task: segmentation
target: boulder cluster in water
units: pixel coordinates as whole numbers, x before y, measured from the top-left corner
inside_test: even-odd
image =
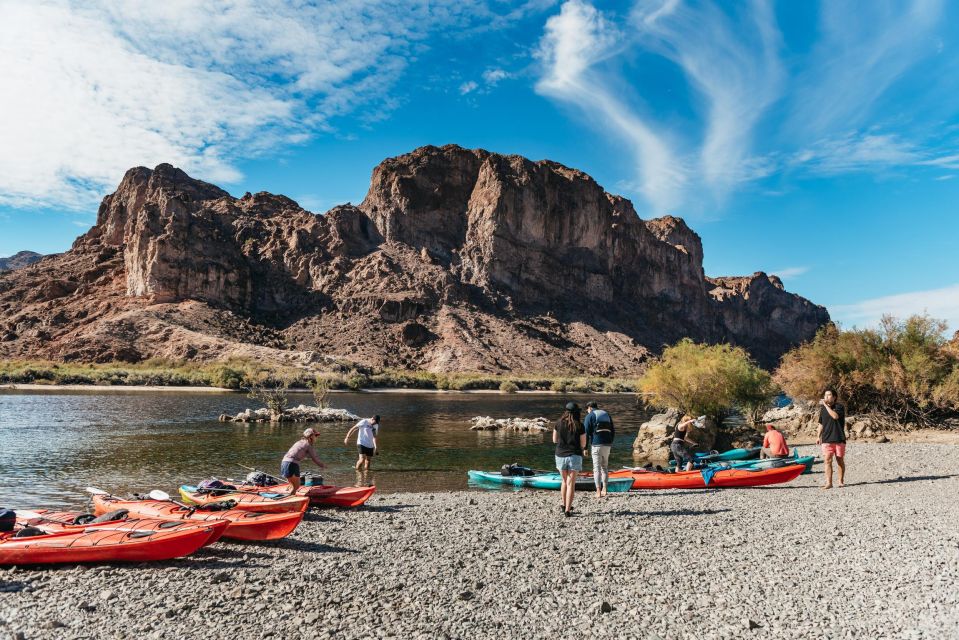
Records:
[[[249,408],[235,415],[223,414],[219,415],[219,421],[224,422],[322,422],[320,423],[358,421],[360,417],[344,409],[315,407],[301,404],[299,406],[287,409],[277,416],[273,416],[269,409],[263,408],[254,410]]]
[[[544,417],[532,418],[503,418],[495,419],[489,416],[477,416],[471,419],[471,430],[498,431],[496,430],[511,431],[538,432],[544,432],[550,429],[551,421]]]

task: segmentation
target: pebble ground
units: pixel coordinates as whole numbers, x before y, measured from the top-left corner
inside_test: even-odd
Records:
[[[0,569],[0,638],[571,638],[957,638],[959,626],[959,446],[928,444],[854,444],[849,446],[847,486],[822,492],[822,464],[790,484],[764,488],[690,491],[634,492],[601,499],[579,493],[574,518],[563,518],[557,492],[473,490],[439,494],[411,493],[376,496],[365,508],[349,511],[313,511],[289,539],[272,543],[219,543],[189,558],[152,565]]]

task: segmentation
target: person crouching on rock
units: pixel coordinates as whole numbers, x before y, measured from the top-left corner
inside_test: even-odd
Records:
[[[609,466],[609,457],[615,434],[614,427],[612,419],[606,411],[598,408],[598,402],[591,401],[586,404],[587,412],[583,424],[585,429],[588,447],[591,453],[594,483],[598,497],[606,497],[608,488]]]
[[[787,457],[789,454],[789,449],[783,434],[779,431],[771,424],[767,424],[760,455],[761,459]]]
[[[673,437],[670,445],[670,449],[676,462],[676,471],[692,471],[694,455],[691,449],[697,444],[689,438],[689,433],[691,427],[697,420],[691,416],[686,416],[674,429]]]
[[[309,456],[320,469],[324,469],[326,465],[319,458],[314,446],[318,433],[312,428],[307,428],[303,433],[303,437],[291,447],[282,459],[280,471],[280,475],[290,483],[292,488],[291,495],[295,495],[300,486],[301,477],[300,463],[305,457]]]
[[[574,401],[565,405],[565,410],[561,418],[555,422],[552,439],[555,444],[555,460],[557,469],[561,476],[561,495],[563,510],[566,517],[570,516],[572,510],[576,481],[578,474],[582,469],[584,452],[586,447],[586,433],[580,421],[580,413],[578,405]]]
[[[371,418],[361,420],[349,430],[344,439],[344,444],[348,445],[349,438],[356,430],[357,436],[358,459],[355,467],[356,471],[369,471],[372,457],[376,455],[378,446],[377,442],[378,430],[380,426],[380,416],[376,415]]]

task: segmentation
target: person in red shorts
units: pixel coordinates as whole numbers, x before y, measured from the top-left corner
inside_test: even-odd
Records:
[[[832,489],[833,468],[832,463],[835,457],[838,469],[838,483],[840,487],[844,485],[846,436],[844,431],[846,414],[844,405],[838,403],[835,389],[825,389],[824,396],[820,401],[819,426],[816,443],[821,445],[825,469],[825,482],[822,489]]]
[[[788,457],[789,451],[784,435],[771,424],[766,425],[767,432],[764,437],[760,457],[764,459],[767,458],[775,458]]]

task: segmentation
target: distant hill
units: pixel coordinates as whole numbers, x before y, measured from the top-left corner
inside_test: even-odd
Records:
[[[0,258],[0,271],[19,269],[33,264],[41,259],[44,255],[29,251],[21,251],[11,256],[4,258]]]
[[[374,367],[441,372],[525,372],[630,375],[641,371],[647,358],[681,338],[744,346],[764,366],[774,366],[783,352],[810,338],[830,319],[825,309],[785,290],[779,279],[761,272],[737,277],[705,277],[701,239],[678,217],[642,220],[627,199],[607,193],[587,174],[547,160],[538,161],[452,146],[421,148],[375,167],[369,191],[361,205],[340,205],[319,216],[282,195],[259,193],[236,198],[167,164],[130,169],[115,192],[102,201],[95,226],[63,254],[46,258],[36,267],[0,274],[0,358],[36,358],[82,362],[135,361],[149,358],[206,361],[243,357],[263,362],[314,363],[330,358]]]

